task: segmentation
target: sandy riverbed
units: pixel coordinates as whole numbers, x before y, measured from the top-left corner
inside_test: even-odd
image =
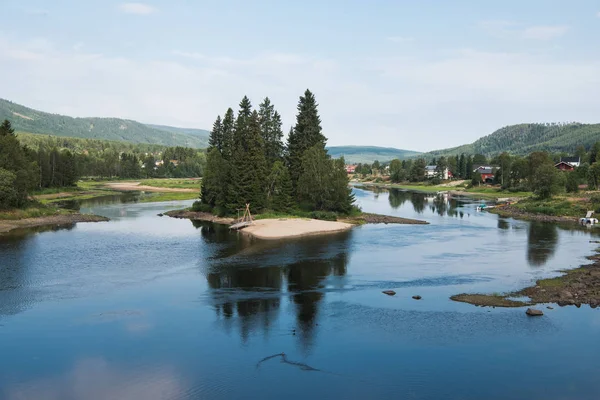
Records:
[[[280,239],[305,236],[334,233],[344,231],[350,229],[353,225],[341,222],[326,221],[310,219],[291,218],[289,219],[270,219],[258,220],[248,227],[244,228],[242,232],[253,236],[260,239]]]

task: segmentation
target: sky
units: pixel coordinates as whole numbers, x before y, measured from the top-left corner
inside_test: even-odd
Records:
[[[209,129],[216,118],[247,95],[256,107],[267,95],[283,117],[285,133],[294,122],[298,98],[308,88],[316,95],[328,145],[371,145],[425,151],[469,143],[506,125],[529,122],[600,122],[600,1],[574,0],[435,1],[361,0],[248,1],[160,0],[129,2],[109,0],[0,0],[0,97],[43,111],[73,116],[118,117],[149,123]]]

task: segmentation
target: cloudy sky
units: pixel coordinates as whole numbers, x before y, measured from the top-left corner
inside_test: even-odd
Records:
[[[38,109],[75,116],[114,116],[147,122],[210,129],[215,118],[230,106],[236,107],[244,93],[256,104],[269,95],[284,118],[286,129],[293,123],[297,98],[308,87],[317,95],[325,132],[331,145],[376,145],[418,150],[428,150],[468,143],[503,126],[523,122],[600,122],[600,2],[590,0],[418,1],[382,0],[226,1],[156,0],[130,3],[111,0],[0,0],[0,56],[0,97]]]

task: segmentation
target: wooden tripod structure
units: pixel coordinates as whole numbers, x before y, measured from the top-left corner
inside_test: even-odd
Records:
[[[242,229],[248,226],[253,224],[253,218],[250,211],[250,204],[248,203],[247,202],[244,212],[243,216],[240,220],[238,217],[238,222],[230,226],[230,229],[237,230]],[[241,209],[237,211],[239,212]]]

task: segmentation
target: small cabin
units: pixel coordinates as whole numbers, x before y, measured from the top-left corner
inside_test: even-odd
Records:
[[[570,163],[563,161],[558,162],[560,163],[555,164],[555,168],[556,168],[562,171],[572,171],[576,168],[571,164]]]

